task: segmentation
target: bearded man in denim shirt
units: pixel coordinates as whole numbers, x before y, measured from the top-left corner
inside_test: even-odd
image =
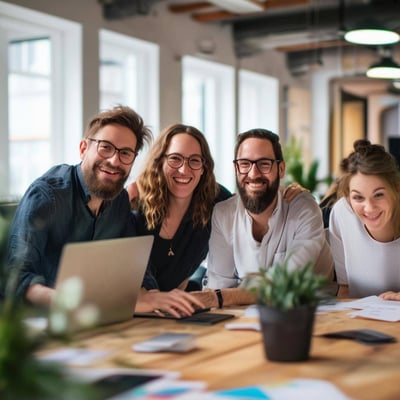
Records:
[[[32,183],[20,202],[10,231],[8,264],[10,269],[18,273],[17,295],[34,304],[47,306],[51,302],[60,258],[63,247],[66,243],[134,236],[135,232],[129,200],[124,185],[129,175],[136,156],[146,142],[150,142],[152,137],[148,128],[144,126],[142,118],[129,107],[117,106],[112,109],[101,112],[91,120],[79,147],[81,163],[75,166],[63,164],[54,167]]]

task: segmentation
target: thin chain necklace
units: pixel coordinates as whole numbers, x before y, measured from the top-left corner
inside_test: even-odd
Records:
[[[166,234],[167,235],[166,239],[171,241],[170,242],[169,249],[167,255],[170,257],[174,256],[175,254],[172,248],[173,240],[173,236],[170,235],[166,227],[166,222],[164,222],[162,226],[162,228]]]

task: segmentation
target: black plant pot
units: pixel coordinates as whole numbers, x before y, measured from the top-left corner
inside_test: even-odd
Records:
[[[290,362],[307,360],[309,356],[315,312],[316,306],[302,306],[296,309],[285,311],[263,305],[258,305],[263,338],[265,355],[268,360]]]

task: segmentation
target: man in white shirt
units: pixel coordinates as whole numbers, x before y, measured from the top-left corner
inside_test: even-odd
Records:
[[[290,202],[284,201],[280,189],[280,181],[285,175],[285,164],[278,135],[264,129],[254,129],[238,135],[234,163],[239,194],[214,206],[212,221],[212,229],[209,246],[208,267],[208,288],[215,289],[212,303],[216,306],[253,303],[255,299],[246,291],[238,288],[246,274],[258,272],[260,267],[270,267],[276,262],[288,258],[291,268],[303,267],[311,260],[314,264],[314,271],[319,274],[324,274],[331,278],[333,274],[333,261],[329,246],[326,240],[320,208],[310,193],[304,192],[298,195]]]

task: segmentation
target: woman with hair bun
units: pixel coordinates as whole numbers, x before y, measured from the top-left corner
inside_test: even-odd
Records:
[[[335,264],[335,268],[339,287],[338,297],[350,297],[355,298],[373,295],[379,295],[385,299],[400,299],[400,277],[400,172],[395,158],[380,145],[372,144],[367,140],[357,140],[354,144],[354,151],[346,158],[346,170],[340,181],[338,189],[339,199],[332,209],[329,225],[329,239]]]

